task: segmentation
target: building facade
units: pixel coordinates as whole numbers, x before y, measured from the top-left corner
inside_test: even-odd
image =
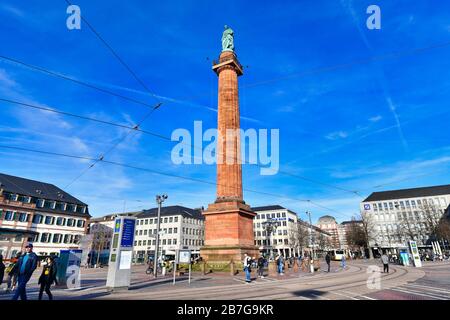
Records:
[[[313,247],[317,249],[322,245],[329,242],[330,234],[316,226],[312,226],[300,219],[296,213],[279,205],[268,205],[270,206],[255,207],[251,209],[257,214],[253,222],[254,229],[255,245],[257,245],[261,253],[269,256],[272,250],[276,254],[282,254],[286,257],[302,255],[305,251],[310,251]],[[268,221],[272,221],[276,224],[276,228],[272,233],[268,233],[266,227]]]
[[[343,241],[342,233],[342,229],[335,219],[334,217],[327,215],[319,218],[317,225],[319,228],[325,231],[330,234],[330,246],[334,249],[339,249],[343,247],[343,244],[341,244],[341,241]]]
[[[181,206],[169,206],[161,208],[159,253],[166,256],[175,256],[177,249],[189,249],[194,257],[200,255],[200,249],[204,244],[205,227],[202,213],[202,209],[193,209]],[[148,210],[144,210],[136,215],[137,219],[133,252],[134,261],[138,263],[147,261],[148,257],[153,257],[155,252],[157,225],[157,216],[158,208],[153,208]]]
[[[39,255],[44,256],[52,254],[58,254],[61,249],[77,249],[82,236],[86,234],[88,223],[90,216],[87,204],[86,204],[55,186],[51,184],[4,174],[0,174],[0,253],[7,259],[11,258],[24,249],[25,244],[29,241],[33,243],[35,252]]]
[[[419,248],[432,247],[429,245],[430,233],[434,225],[442,217],[450,202],[450,185],[437,186],[377,192],[373,193],[360,203],[360,209],[362,213],[366,214],[373,225],[371,245],[382,248],[393,248],[406,247],[408,240],[417,240]]]

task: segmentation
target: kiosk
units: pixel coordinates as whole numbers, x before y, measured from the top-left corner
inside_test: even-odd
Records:
[[[109,260],[109,266],[106,286],[108,291],[123,290],[128,290],[131,278],[131,271],[132,257],[134,238],[136,217],[117,217],[115,221],[112,243]]]

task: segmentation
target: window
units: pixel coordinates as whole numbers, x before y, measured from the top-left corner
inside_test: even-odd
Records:
[[[148,221],[149,223],[148,219],[145,219],[145,224],[148,225]]]
[[[139,240],[138,243],[139,246],[143,245],[142,244],[142,240]]]
[[[46,243],[50,241],[50,234],[48,233],[42,233],[41,237],[41,241],[40,242]]]
[[[261,219],[265,219],[265,214],[261,214]]]
[[[172,245],[172,239],[168,239],[168,245]]]
[[[62,235],[60,234],[54,234],[53,237],[53,241],[51,242],[56,243],[60,243],[61,241]]]
[[[283,230],[283,235],[287,235],[287,230]]]
[[[173,239],[172,243],[174,244],[172,245],[176,245],[177,243],[177,239]]]
[[[14,216],[15,216],[13,212],[14,211],[6,211],[5,216],[5,218],[4,219],[8,221],[10,221],[14,220]]]
[[[147,240],[143,240],[143,245],[146,246],[147,242]]]
[[[45,200],[44,203],[44,208],[53,209],[55,205],[55,202],[53,201]]]
[[[28,220],[28,214],[23,212],[19,213],[19,221],[22,222],[27,222]]]
[[[84,213],[85,209],[85,207],[80,205],[77,205],[76,208],[76,212],[79,213]]]
[[[173,233],[176,234],[177,232],[177,228],[173,228]]]
[[[50,216],[46,216],[45,218],[45,222],[44,223],[48,225],[53,225],[54,223],[54,217]]]
[[[36,203],[36,206],[40,208],[42,208],[44,205],[44,200],[42,199],[38,199]]]
[[[43,216],[39,214],[35,214],[37,215],[34,215],[32,222],[35,224],[41,224],[43,219]]]
[[[167,223],[168,219],[166,216],[164,219],[164,223]]]
[[[77,227],[79,228],[83,228],[85,225],[85,221],[80,219],[81,220],[77,220]]]
[[[66,244],[70,242],[70,235],[69,234],[65,234],[64,237],[63,243],[64,242]]]
[[[169,228],[168,231],[169,234],[172,234],[172,228]]]
[[[139,235],[142,235],[143,234],[143,230],[139,230]]]
[[[391,202],[389,202],[389,209],[392,210],[394,209],[393,203]]]
[[[163,239],[162,244],[165,245],[166,245],[166,239]]]
[[[142,234],[147,235],[147,230],[144,230],[144,233]]]
[[[75,211],[75,207],[77,207],[73,204],[67,204],[66,209],[66,211],[73,212]]]
[[[174,222],[178,222],[178,217],[174,217]]]
[[[62,217],[57,217],[56,221],[56,225],[61,226],[65,225],[66,219]]]
[[[283,226],[287,226],[287,222],[285,221],[283,221],[282,224]]]
[[[73,227],[75,224],[75,219],[70,218],[68,219],[67,220],[67,226],[69,227]]]
[[[173,217],[169,217],[169,223],[172,223],[173,221]]]
[[[65,207],[65,203],[59,202],[57,202],[55,208],[55,209],[60,211],[64,211]]]
[[[276,217],[278,218],[282,215],[279,213],[280,212],[276,213]]]
[[[17,201],[25,203],[28,203],[30,198],[30,197],[25,196],[21,195],[18,195],[17,200]]]

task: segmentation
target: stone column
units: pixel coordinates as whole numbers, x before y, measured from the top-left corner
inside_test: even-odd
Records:
[[[238,77],[244,73],[234,51],[223,51],[220,56],[219,61],[214,63],[213,68],[218,77],[218,127],[217,172],[217,197],[215,202],[209,205],[207,210],[203,212],[205,219],[205,246],[201,248],[201,256],[209,262],[214,262],[215,266],[226,265],[232,261],[236,261],[236,268],[240,269],[245,252],[250,256],[259,256],[259,251],[254,242],[253,219],[256,215],[243,200],[242,185],[242,173],[240,147],[240,137],[239,133],[240,125],[238,85]]]

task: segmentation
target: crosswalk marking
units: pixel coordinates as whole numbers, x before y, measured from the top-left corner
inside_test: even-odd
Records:
[[[439,296],[434,295],[426,294],[422,292],[413,291],[413,290],[400,289],[396,288],[392,288],[391,290],[397,291],[405,293],[414,295],[418,295],[422,296],[436,299],[441,300],[448,300],[444,298]]]
[[[444,293],[449,293],[450,295],[450,291],[442,288],[427,286],[415,284],[408,284],[404,286],[411,287],[417,287],[415,288],[420,289],[422,288],[427,290],[439,292]]]

